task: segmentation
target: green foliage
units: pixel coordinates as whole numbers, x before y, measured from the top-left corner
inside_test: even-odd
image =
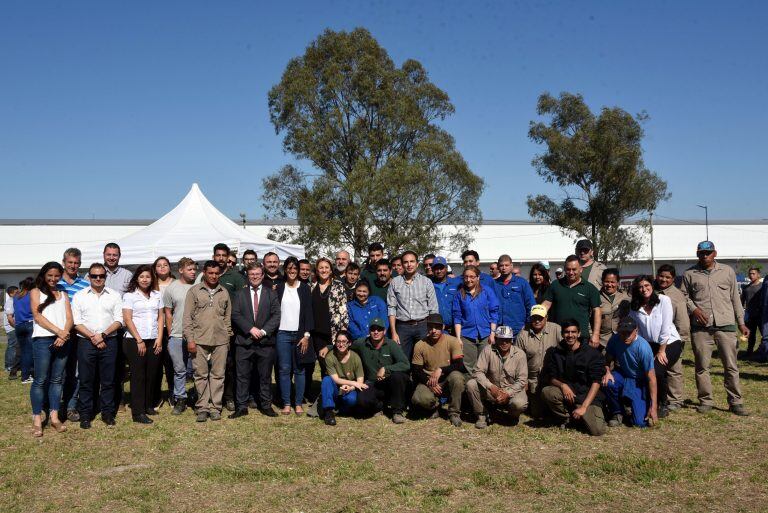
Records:
[[[747,259],[739,261],[736,267],[736,271],[745,275],[746,276],[750,268],[757,268],[762,274],[762,264],[758,263],[755,259]]]
[[[263,204],[269,215],[276,218],[296,217],[299,228],[276,230],[271,234],[283,240],[299,241],[307,246],[308,253],[314,255],[343,246],[351,247],[359,258],[370,241],[380,241],[393,253],[408,247],[419,252],[439,248],[440,241],[446,238],[450,244],[463,247],[471,240],[470,235],[481,218],[478,201],[483,189],[483,180],[474,174],[455,147],[453,138],[435,124],[453,113],[454,109],[446,93],[430,82],[425,69],[415,60],[407,60],[399,69],[368,31],[358,28],[351,32],[326,31],[309,46],[303,56],[290,60],[280,82],[269,91],[270,116],[277,133],[283,135],[284,149],[300,159],[309,161],[319,172],[315,174],[305,173],[293,166],[286,166],[263,181]],[[442,225],[463,225],[451,232]]]
[[[598,117],[592,113],[580,94],[561,93],[558,99],[545,92],[538,98],[537,113],[550,118],[548,123],[531,121],[528,135],[534,142],[546,145],[546,152],[536,157],[532,162],[538,173],[546,182],[556,184],[566,196],[558,202],[546,195],[528,196],[529,214],[534,218],[559,226],[565,234],[592,239],[597,257],[605,261],[623,261],[637,253],[642,239],[642,230],[629,230],[621,226],[629,217],[645,215],[654,210],[660,202],[669,198],[666,182],[644,166],[641,143],[644,133],[641,124],[648,116],[642,113],[635,118],[622,109],[604,107]]]

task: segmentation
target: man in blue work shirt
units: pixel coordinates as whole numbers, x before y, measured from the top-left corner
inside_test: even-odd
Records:
[[[609,339],[606,348],[606,371],[602,383],[609,411],[611,415],[608,425],[614,427],[621,425],[622,420],[623,403],[630,402],[632,413],[632,426],[645,427],[657,423],[657,386],[654,368],[654,355],[649,343],[639,335],[636,322],[630,317],[625,317],[619,323],[618,332]]]
[[[498,264],[500,275],[495,281],[495,289],[500,305],[500,316],[499,325],[511,326],[516,334],[521,331],[528,319],[528,313],[536,303],[534,295],[528,281],[512,273],[513,267],[512,258],[505,254],[499,257]]]
[[[458,277],[448,277],[447,262],[445,258],[441,256],[435,256],[431,265],[433,273],[432,278],[438,303],[440,313],[445,323],[444,331],[453,334],[452,306],[454,297],[462,283],[462,278]]]

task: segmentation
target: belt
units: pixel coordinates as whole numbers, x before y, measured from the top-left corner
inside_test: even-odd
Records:
[[[397,320],[397,324],[415,325],[420,323],[425,322],[426,318],[426,317],[421,319],[415,320]]]

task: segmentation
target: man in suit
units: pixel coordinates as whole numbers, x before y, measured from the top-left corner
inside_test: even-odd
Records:
[[[247,415],[251,380],[254,366],[257,374],[258,384],[258,409],[265,416],[276,417],[277,413],[271,408],[271,376],[275,358],[275,338],[280,322],[281,309],[277,292],[266,286],[262,286],[265,274],[262,265],[254,264],[247,269],[248,286],[238,291],[233,299],[232,321],[235,334],[236,411],[228,417],[234,419]]]

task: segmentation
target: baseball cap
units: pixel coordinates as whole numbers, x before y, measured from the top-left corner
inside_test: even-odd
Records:
[[[591,241],[588,239],[582,239],[577,242],[577,243],[575,248],[577,252],[582,249],[586,249],[589,250],[593,249],[593,245]]]
[[[541,305],[534,305],[531,309],[530,314],[531,316],[535,316],[546,317],[547,315],[547,310],[545,306]]]
[[[625,333],[633,331],[637,329],[637,325],[635,321],[632,317],[626,316],[619,322],[618,329],[619,332],[623,332]]]
[[[556,275],[558,273],[563,273],[563,269],[560,267],[558,267],[555,271]]]
[[[508,326],[502,326],[497,327],[495,331],[495,337],[503,339],[514,339],[514,333],[512,327]]]
[[[709,241],[703,241],[697,244],[697,252],[702,251],[715,251],[715,246],[713,242]]]
[[[447,261],[445,257],[440,256],[436,256],[433,261],[432,264],[432,268],[436,267],[437,266],[447,266]]]
[[[550,269],[550,265],[549,261],[543,260],[539,262],[546,270],[548,270]]]
[[[436,324],[443,325],[444,323],[442,316],[438,313],[435,313],[428,315],[426,319],[426,323],[436,325]]]
[[[373,326],[375,326],[385,328],[386,326],[385,322],[382,318],[378,317],[374,317],[376,318],[372,318],[369,322],[369,328]]]

